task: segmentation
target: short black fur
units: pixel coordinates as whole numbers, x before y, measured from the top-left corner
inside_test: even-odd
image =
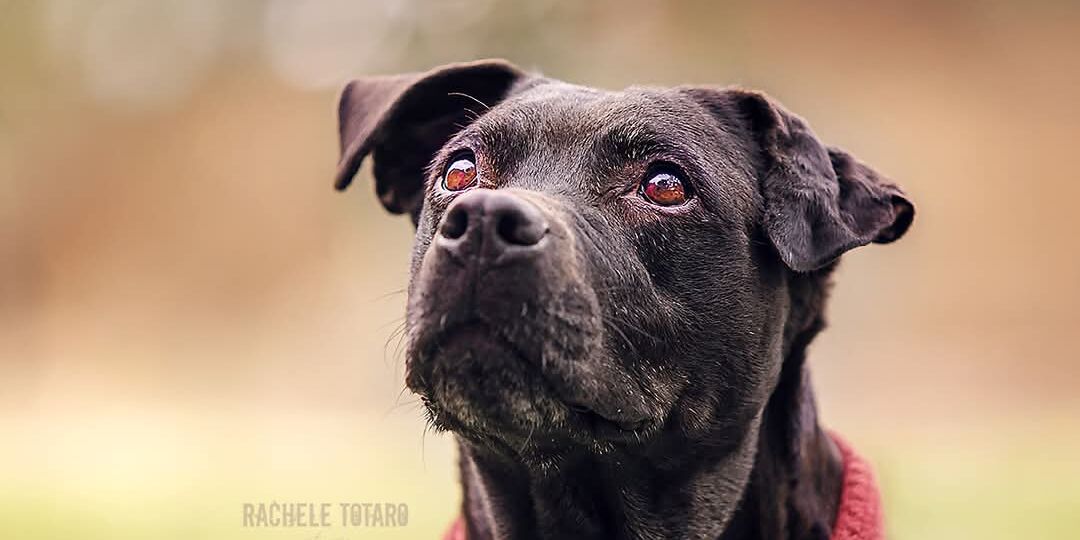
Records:
[[[422,397],[435,428],[453,431],[459,440],[466,523],[469,539],[506,538],[829,538],[839,499],[842,468],[837,448],[819,425],[806,363],[806,348],[822,328],[831,273],[843,251],[872,242],[886,243],[903,236],[915,209],[898,187],[842,151],[821,144],[804,121],[761,93],[729,88],[631,88],[617,93],[580,87],[525,73],[500,60],[446,66],[427,73],[352,81],[340,104],[342,149],[337,186],[346,187],[367,154],[374,153],[376,191],[388,211],[411,214],[417,226],[407,313],[407,386]],[[642,198],[638,186],[658,162],[673,167],[684,177],[691,198],[683,205],[662,208]],[[476,157],[477,187],[449,192],[440,181],[448,160],[466,150]],[[491,222],[509,216],[543,235],[511,246]],[[449,213],[457,214],[453,235],[443,224]]]

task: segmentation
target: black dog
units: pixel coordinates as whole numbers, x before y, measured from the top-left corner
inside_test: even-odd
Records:
[[[373,154],[377,196],[391,213],[408,213],[417,227],[407,312],[407,386],[422,397],[435,428],[456,432],[460,448],[467,538],[830,538],[845,486],[843,447],[820,429],[804,363],[806,347],[822,327],[830,274],[842,252],[868,243],[888,243],[905,234],[915,209],[897,187],[843,151],[821,144],[804,122],[761,93],[711,87],[637,88],[612,92],[580,87],[529,74],[498,60],[445,66],[427,73],[355,80],[346,87],[340,101],[341,158],[336,187],[346,188],[367,154]]]

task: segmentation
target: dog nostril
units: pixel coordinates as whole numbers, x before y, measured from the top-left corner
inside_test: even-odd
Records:
[[[495,228],[496,234],[505,241],[510,244],[525,246],[536,245],[548,230],[543,220],[532,216],[528,216],[520,212],[512,211],[499,214]]]
[[[440,229],[440,234],[449,239],[457,239],[464,235],[468,228],[469,222],[468,212],[459,206],[450,209]]]
[[[447,240],[461,240],[457,249],[471,249],[477,245],[488,245],[482,240],[485,236],[490,242],[490,249],[497,251],[512,245],[527,247],[537,245],[548,231],[547,222],[539,209],[530,203],[512,195],[488,189],[474,189],[462,195],[450,205],[439,226],[437,234]]]

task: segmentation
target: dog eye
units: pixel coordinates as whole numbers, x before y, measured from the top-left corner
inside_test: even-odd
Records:
[[[688,197],[688,191],[682,179],[675,173],[671,171],[660,171],[648,175],[641,185],[640,191],[642,196],[649,201],[660,206],[675,206],[685,203]]]
[[[443,177],[443,187],[448,190],[453,191],[460,191],[473,186],[476,183],[477,171],[472,155],[463,155],[454,159],[448,167]]]

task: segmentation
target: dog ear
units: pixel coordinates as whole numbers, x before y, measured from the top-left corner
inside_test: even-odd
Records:
[[[906,232],[914,217],[914,206],[898,186],[842,150],[823,146],[803,119],[789,112],[773,100],[761,93],[737,89],[726,89],[714,93],[705,104],[715,112],[719,106],[735,116],[732,120],[748,127],[760,156],[759,181],[765,204],[764,230],[787,266],[798,272],[807,272],[826,266],[848,250],[873,242],[885,244],[898,239]]]
[[[425,169],[431,159],[453,134],[503,98],[524,73],[505,61],[486,60],[443,66],[424,73],[360,78],[347,84],[339,99],[339,125],[341,152],[335,183],[337,190],[343,190],[349,185],[364,159],[369,153],[373,154],[376,192],[384,207],[392,213],[410,213],[415,223],[422,203]]]

